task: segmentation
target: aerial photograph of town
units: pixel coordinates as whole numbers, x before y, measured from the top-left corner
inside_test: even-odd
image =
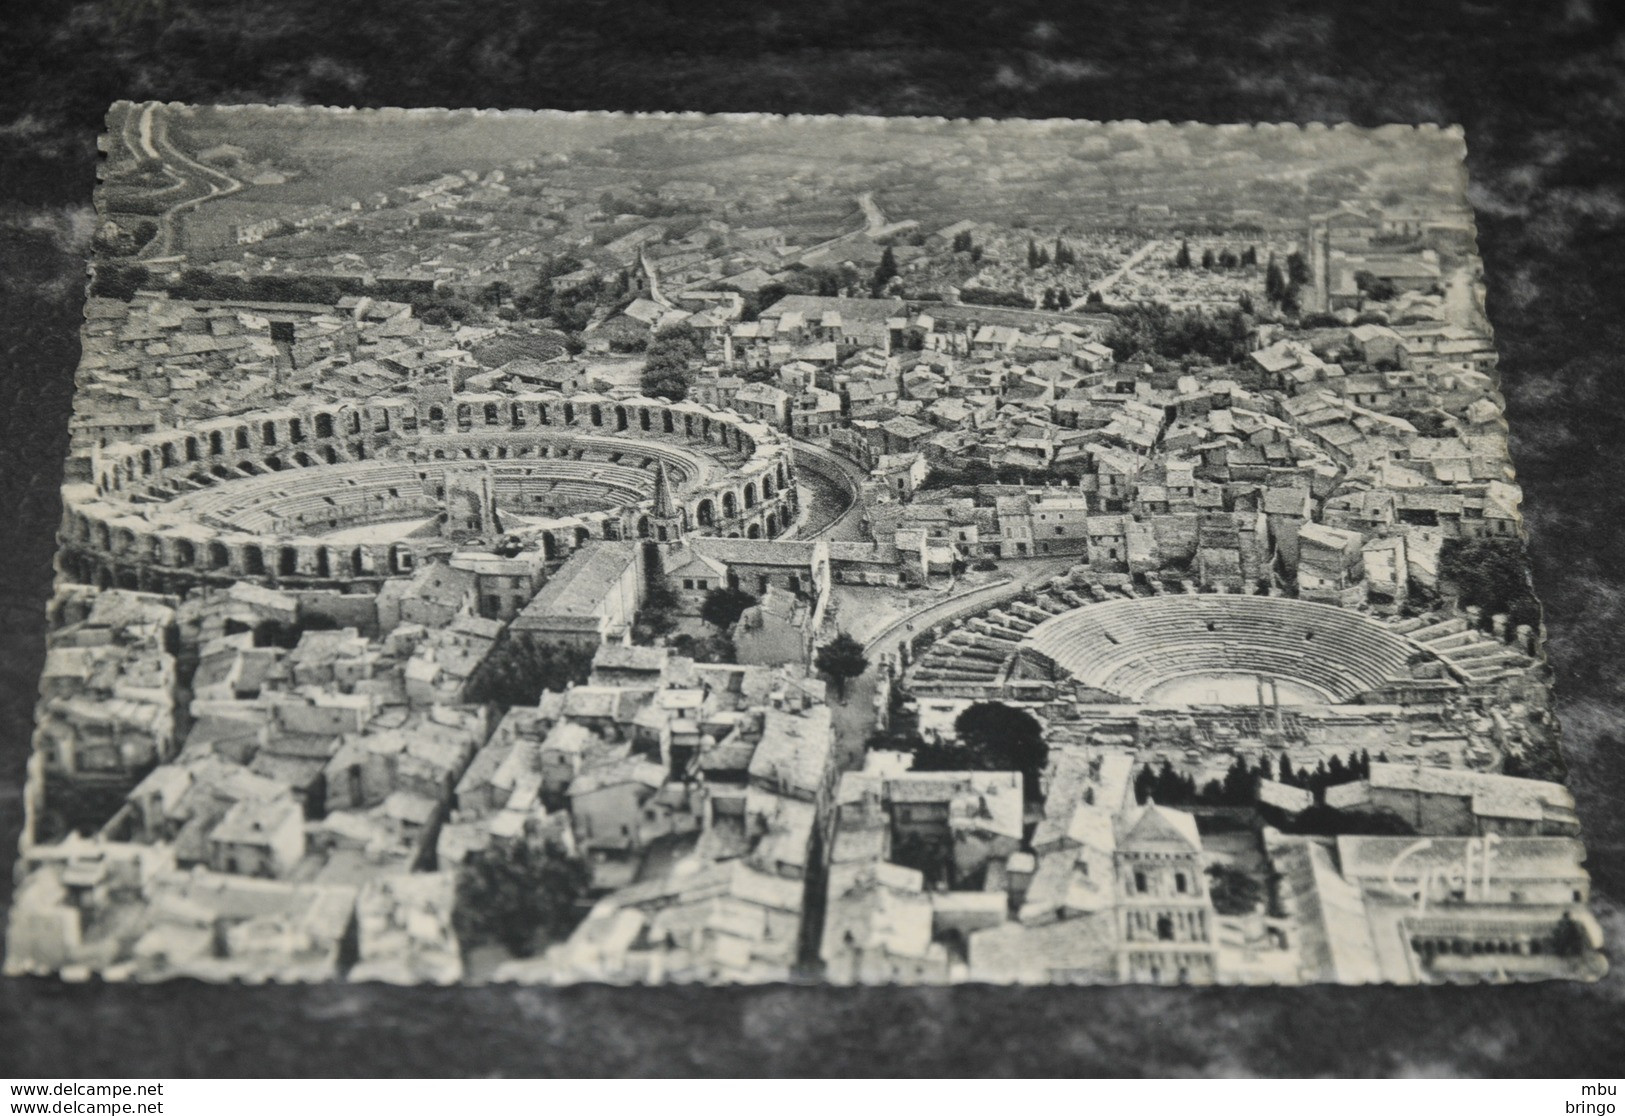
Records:
[[[82,980],[936,984],[1429,984],[1598,979],[1606,969],[1575,808],[1564,778],[1464,175],[1462,133],[1454,129],[358,110],[119,103],[107,117],[90,285],[5,971]]]

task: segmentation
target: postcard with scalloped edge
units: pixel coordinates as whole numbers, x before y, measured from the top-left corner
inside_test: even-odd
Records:
[[[1573,798],[1565,786],[1463,170],[1466,137],[1454,129],[420,111],[118,104],[110,112],[16,896],[6,928],[6,971],[113,980],[933,984],[1426,984],[1598,978],[1604,968]]]

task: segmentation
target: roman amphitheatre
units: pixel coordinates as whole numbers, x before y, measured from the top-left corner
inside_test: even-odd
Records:
[[[1381,705],[1418,711],[1439,708],[1458,697],[1524,689],[1532,663],[1528,656],[1471,628],[1464,620],[1422,617],[1388,621],[1357,611],[1275,595],[1167,591],[1156,581],[1156,592],[1137,596],[1131,588],[1092,597],[1062,575],[1043,588],[943,626],[908,666],[905,685],[925,699],[1063,701],[1105,707],[1317,707]]]
[[[364,587],[410,573],[431,558],[476,541],[538,546],[552,559],[590,538],[664,540],[679,533],[781,539],[800,530],[796,469],[789,440],[764,425],[696,403],[549,392],[323,402],[198,421],[103,448],[66,488],[60,559],[65,575],[88,584],[170,592],[243,580],[300,587]]]

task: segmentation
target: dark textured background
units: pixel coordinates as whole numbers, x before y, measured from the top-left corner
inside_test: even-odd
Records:
[[[659,109],[1249,121],[1441,122],[1463,124],[1515,451],[1559,684],[1567,751],[1605,921],[1617,946],[1625,891],[1625,632],[1625,389],[1619,367],[1625,344],[1625,17],[1603,3],[1229,0],[1103,4],[1069,0],[714,2],[703,0],[272,0],[243,5],[220,0],[12,1],[0,15],[0,656],[0,859],[9,864],[37,674],[78,329],[98,129],[114,99],[378,105]],[[871,1074],[1420,1074],[1588,1076],[1617,1074],[1625,1057],[1625,964],[1616,951],[1614,975],[1599,985],[1453,989],[734,989],[400,990],[357,986],[239,989],[176,983],[141,989],[0,981],[0,1075]]]

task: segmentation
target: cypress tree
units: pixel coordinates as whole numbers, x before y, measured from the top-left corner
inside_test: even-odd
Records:
[[[1268,263],[1265,286],[1266,295],[1271,301],[1279,303],[1282,299],[1286,289],[1286,284],[1284,276],[1278,264],[1272,254]]]
[[[884,251],[874,274],[871,285],[872,292],[878,295],[899,273],[893,249],[888,245]]]
[[[1288,256],[1288,274],[1293,283],[1300,286],[1308,284],[1312,278],[1310,270],[1301,252],[1295,251]]]

